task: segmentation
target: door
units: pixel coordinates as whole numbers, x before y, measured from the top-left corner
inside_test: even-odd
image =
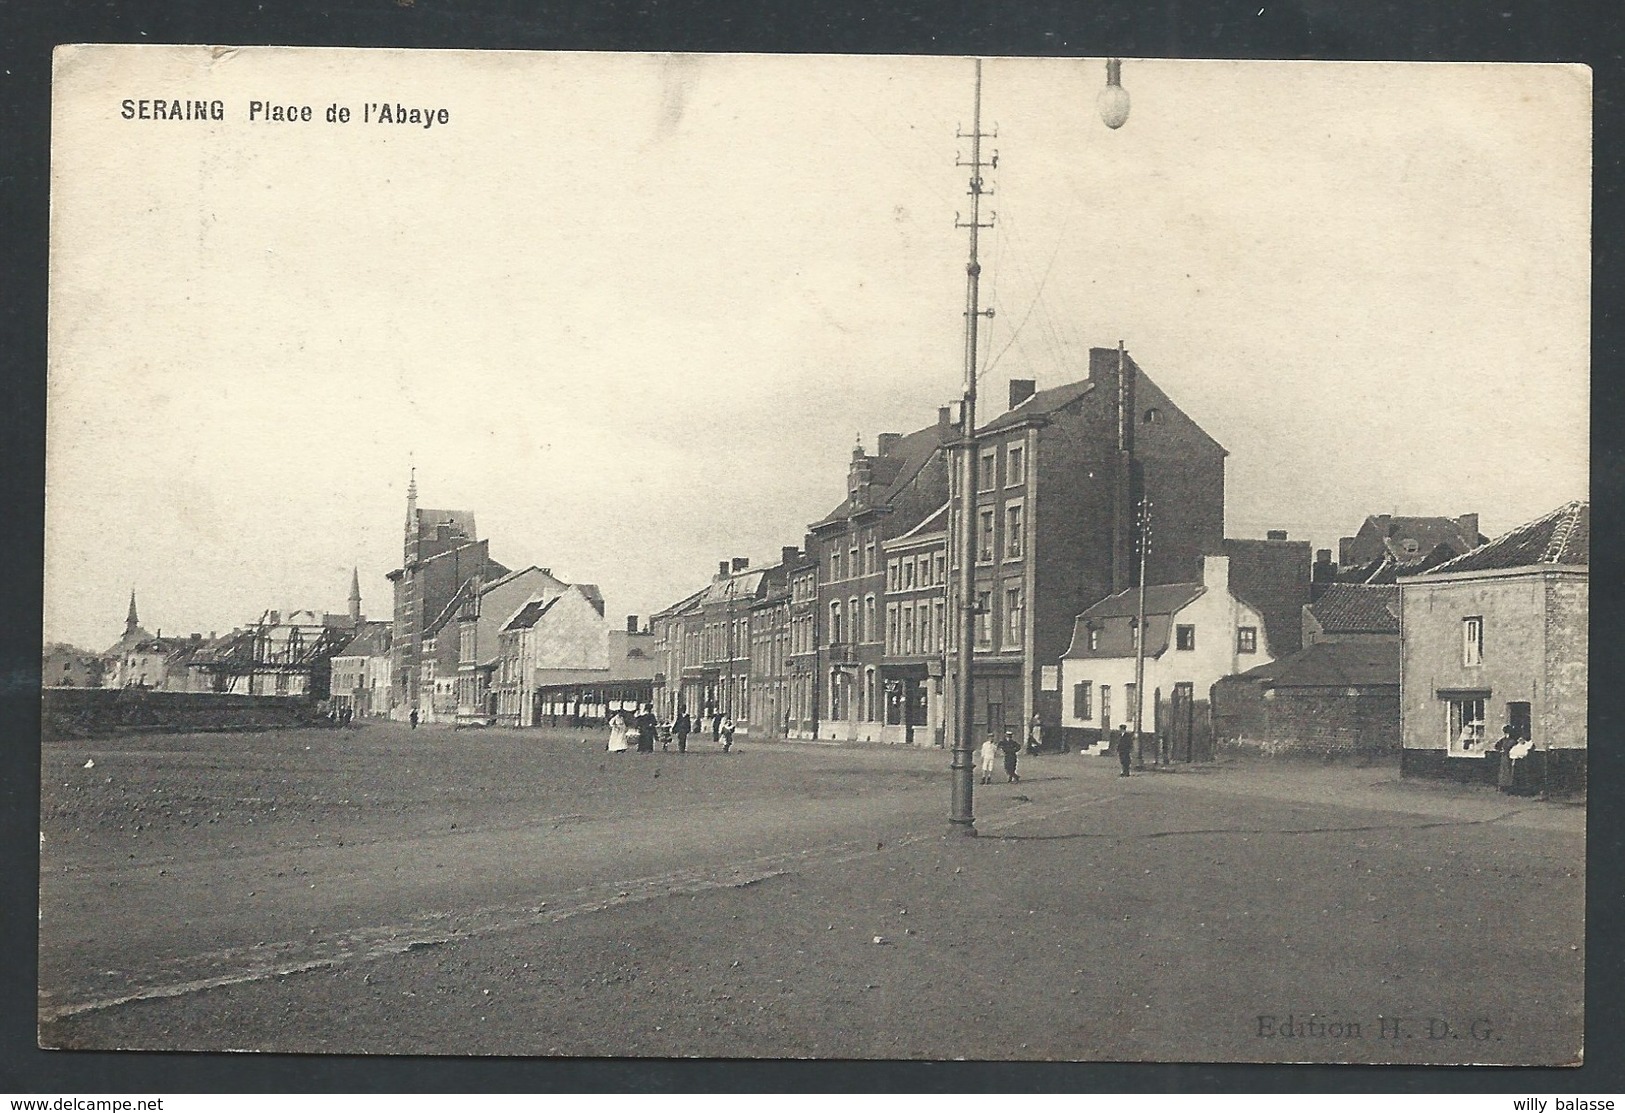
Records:
[[[1506,706],[1507,716],[1506,722],[1513,727],[1517,737],[1526,739],[1532,737],[1531,733],[1532,725],[1531,704],[1527,702],[1508,702]]]
[[[1185,762],[1194,761],[1193,715],[1194,707],[1194,685],[1188,682],[1174,684],[1169,719],[1172,753]]]

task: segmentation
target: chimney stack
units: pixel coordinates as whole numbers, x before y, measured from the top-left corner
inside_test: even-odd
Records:
[[[877,435],[877,456],[888,456],[902,439],[902,434],[894,432],[884,432]]]
[[[719,579],[727,577],[729,573],[729,563],[726,559],[719,562],[719,567],[717,576]]]
[[[1469,543],[1474,547],[1478,546],[1480,536],[1479,527],[1479,515],[1475,513],[1461,515],[1457,520],[1458,524]]]
[[[1036,380],[1030,379],[1010,379],[1009,384],[1009,408],[1013,409],[1033,395],[1036,390]]]
[[[1220,554],[1210,554],[1202,556],[1202,582],[1204,587],[1213,590],[1229,590],[1229,556]]]
[[[638,615],[633,614],[626,616],[626,632],[630,634],[636,634],[639,629]]]
[[[781,564],[787,569],[799,561],[802,552],[795,546],[781,546]]]
[[[944,433],[952,427],[951,406],[944,405],[939,407],[938,412],[938,427],[939,431]]]
[[[1268,530],[1266,536],[1267,541],[1284,541],[1288,540],[1288,532],[1284,530]]]
[[[749,558],[736,556],[732,560],[732,571],[736,573],[748,569],[749,565]]]

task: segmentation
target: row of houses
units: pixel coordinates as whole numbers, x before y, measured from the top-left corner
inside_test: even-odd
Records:
[[[880,433],[873,453],[854,448],[843,498],[765,568],[739,556],[720,562],[708,584],[652,617],[659,712],[732,716],[748,733],[793,739],[951,746],[959,583],[957,453],[976,452],[978,485],[969,502],[976,542],[973,739],[1034,729],[1073,748],[1099,748],[1103,734],[1132,722],[1136,701],[1155,749],[1171,760],[1200,760],[1219,743],[1268,750],[1401,755],[1407,771],[1486,776],[1485,739],[1499,736],[1500,718],[1584,757],[1587,503],[1572,503],[1493,542],[1479,533],[1477,513],[1448,517],[1369,516],[1332,554],[1273,530],[1262,540],[1223,537],[1225,452],[1120,349],[1092,349],[1087,378],[1039,392],[1031,380],[1011,380],[1008,408],[966,438],[949,407],[912,434]],[[1483,660],[1445,667],[1442,644],[1461,656],[1466,631],[1491,629],[1502,679],[1489,682]],[[1150,504],[1142,630],[1139,507]],[[1466,579],[1473,591],[1445,589]]]

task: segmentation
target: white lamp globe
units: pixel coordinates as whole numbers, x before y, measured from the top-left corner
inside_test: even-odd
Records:
[[[1113,58],[1107,61],[1107,85],[1102,89],[1097,98],[1097,108],[1103,122],[1108,127],[1115,130],[1123,125],[1129,116],[1130,106],[1130,97],[1120,83],[1121,60]]]

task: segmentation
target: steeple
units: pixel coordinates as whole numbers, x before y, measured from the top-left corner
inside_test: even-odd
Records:
[[[349,597],[349,618],[352,626],[359,628],[362,620],[361,603],[361,595],[359,585],[358,568],[353,567],[352,574],[352,584]]]
[[[417,489],[415,479],[415,465],[410,469],[407,493],[407,505],[404,535],[404,564],[409,567],[416,558],[417,524]]]
[[[135,593],[132,588],[124,635],[128,636],[135,633],[139,626]]]

